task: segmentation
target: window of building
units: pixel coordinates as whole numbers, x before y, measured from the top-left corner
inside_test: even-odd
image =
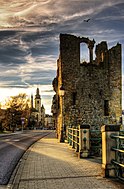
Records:
[[[86,63],[90,62],[89,61],[89,50],[87,46],[88,45],[84,43],[80,43],[80,62],[81,64]]]
[[[108,100],[104,100],[104,116],[109,116],[109,101]]]
[[[102,63],[104,60],[104,55],[102,51],[101,56]]]
[[[73,92],[72,95],[72,101],[73,105],[76,105],[76,100],[77,92]]]
[[[90,93],[89,96],[90,100],[92,96],[91,95]]]
[[[37,104],[39,104],[39,100],[38,99]]]

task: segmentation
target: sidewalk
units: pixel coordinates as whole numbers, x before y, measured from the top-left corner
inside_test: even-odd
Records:
[[[75,154],[73,150],[69,149],[68,144],[62,143],[58,143],[53,130],[49,135],[35,143],[34,145],[30,147],[23,157],[19,167],[13,184],[7,187],[9,188],[16,189],[84,189],[120,189],[124,188],[124,187],[117,182],[113,182],[112,180],[106,179],[101,176],[101,164],[97,163],[91,159],[79,159]]]

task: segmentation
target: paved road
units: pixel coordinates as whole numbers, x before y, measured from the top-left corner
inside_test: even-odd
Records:
[[[30,145],[39,139],[47,135],[48,133],[48,131],[41,131],[37,130],[39,131],[28,131],[21,133],[17,133],[10,135],[8,135],[0,136],[0,185],[4,185],[7,184],[14,169],[18,162],[22,156],[23,154]]]

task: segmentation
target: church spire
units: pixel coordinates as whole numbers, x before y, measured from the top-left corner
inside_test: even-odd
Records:
[[[39,88],[37,88],[36,91],[35,99],[40,99]]]
[[[35,109],[39,112],[41,112],[41,98],[39,92],[39,88],[36,89],[35,102]]]

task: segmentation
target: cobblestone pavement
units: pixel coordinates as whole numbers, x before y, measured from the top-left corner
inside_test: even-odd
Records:
[[[113,182],[113,181],[102,177],[101,172],[101,164],[97,163],[91,159],[79,159],[76,155],[73,150],[69,148],[68,144],[62,143],[58,143],[54,132],[51,132],[51,134],[35,143],[34,145],[30,147],[23,157],[22,161],[16,174],[15,180],[11,188],[14,189],[71,189],[83,189],[81,188],[90,189],[120,189],[124,188],[124,187],[117,182]],[[10,188],[10,186],[7,187]]]

